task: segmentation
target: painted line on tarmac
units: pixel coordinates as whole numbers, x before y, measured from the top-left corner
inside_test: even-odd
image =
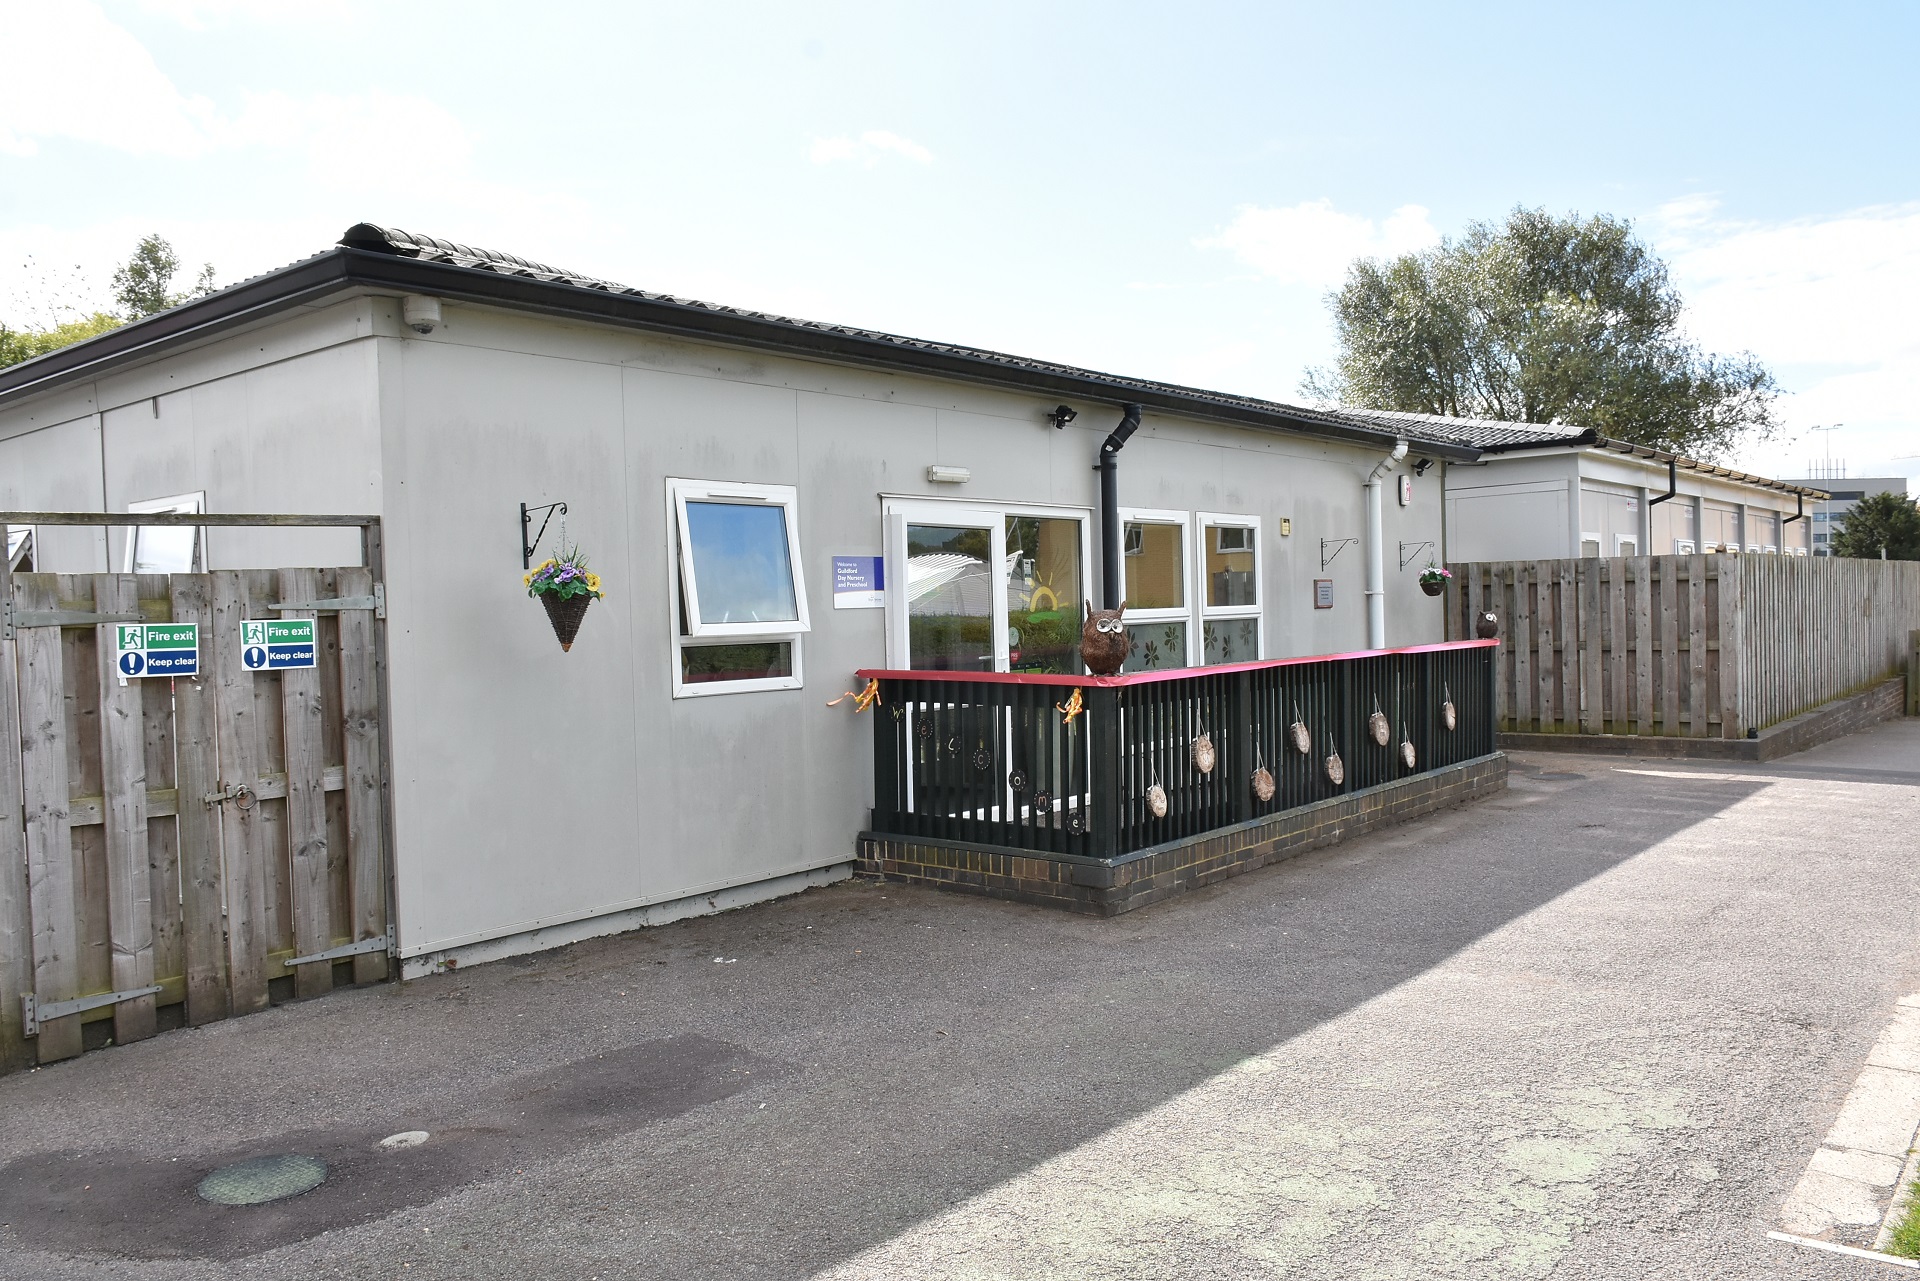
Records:
[[[1817,1250],[1870,1260],[1908,1269],[1920,1269],[1920,1261],[1882,1254],[1856,1247],[1799,1236],[1779,1231],[1770,1231],[1766,1234],[1770,1239],[1799,1245]]]

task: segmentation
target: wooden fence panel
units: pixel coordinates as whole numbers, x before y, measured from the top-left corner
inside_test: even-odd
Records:
[[[214,723],[215,701],[210,674],[198,680],[172,682],[175,723],[177,814],[176,836],[180,853],[180,888],[184,947],[186,1023],[196,1026],[228,1017],[232,1010],[229,992],[229,963],[224,912],[226,893],[225,866],[218,829],[218,812],[203,799],[220,789]],[[199,623],[202,661],[211,673],[213,616],[210,579],[204,575],[178,575],[169,584],[172,621]]]
[[[297,955],[311,955],[333,946],[332,906],[323,782],[325,751],[318,669],[297,669],[281,674],[282,719],[286,781],[285,807],[290,870],[288,888],[293,926],[292,945]],[[320,599],[317,573],[308,569],[286,569],[279,571],[279,600],[288,603]],[[332,966],[326,962],[314,962],[295,968],[296,994],[302,997],[320,995],[332,989]],[[317,618],[311,609],[278,611],[281,618]]]
[[[19,624],[13,639],[0,638],[0,1072],[73,1056],[92,1046],[136,1040],[163,1028],[207,1022],[351,982],[388,979],[390,833],[382,752],[380,626],[371,608],[277,612],[317,617],[314,668],[254,671],[245,667],[240,622],[274,616],[281,601],[375,598],[373,573],[356,570],[225,571],[199,575],[10,575],[4,582],[22,612],[57,615]],[[99,617],[200,625],[199,678],[126,678],[115,669],[115,627]],[[126,991],[144,994],[46,1018],[47,1006]],[[371,940],[376,950],[289,967],[291,958]],[[27,1036],[21,998],[32,994],[42,1012],[36,1037]]]
[[[1452,566],[1459,588],[1448,604],[1450,635],[1466,636],[1481,608],[1501,616],[1502,644],[1497,660],[1500,726],[1507,731],[1617,733],[1741,737],[1892,676],[1905,668],[1909,634],[1920,625],[1920,563],[1702,554],[1689,556],[1471,563]]]
[[[24,824],[11,821],[9,816],[26,813],[21,783],[21,743],[18,694],[17,642],[0,632],[0,1073],[29,1067],[34,1059],[32,1045],[24,1035],[22,998],[34,991],[32,926],[26,873],[28,852]],[[11,590],[8,584],[0,583],[0,596]]]
[[[72,999],[80,994],[80,942],[72,838],[70,827],[66,705],[61,631],[51,628],[30,628],[17,631],[19,707],[24,825],[32,930],[33,990],[41,1001]],[[79,1055],[82,1048],[82,1031],[78,1015],[42,1021],[37,1038],[37,1060],[43,1064]],[[16,577],[15,602],[23,610],[53,610],[59,605],[54,576]]]
[[[384,782],[380,729],[380,688],[374,619],[371,611],[357,610],[340,614],[341,713],[344,724],[344,775],[351,891],[350,941],[359,942],[384,936],[388,927],[388,881],[386,876]],[[368,953],[354,958],[354,979],[361,984],[385,979],[391,970],[388,956]],[[371,595],[373,585],[371,573],[363,569],[345,569],[339,572],[337,589],[344,598]]]
[[[130,680],[120,674],[111,658],[114,650],[102,642],[114,631],[110,624],[96,632],[96,660],[100,713],[101,807],[108,896],[107,925],[110,948],[110,990],[129,991],[153,986],[155,967],[148,835],[145,705],[145,680]],[[113,1008],[114,1040],[125,1043],[151,1036],[156,1029],[156,1004],[152,994],[117,1003]],[[131,575],[101,575],[94,577],[92,599],[100,614],[138,614],[138,586]]]

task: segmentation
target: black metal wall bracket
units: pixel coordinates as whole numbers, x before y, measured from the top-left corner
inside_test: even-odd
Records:
[[[520,504],[521,537],[523,550],[523,570],[531,568],[531,561],[555,512],[563,516],[568,514],[567,502],[563,501],[531,508],[525,503]],[[538,533],[530,534],[533,515],[536,511],[545,513]]]
[[[1398,544],[1399,550],[1399,568],[1403,572],[1413,560],[1417,558],[1422,548],[1430,548],[1434,545],[1432,540],[1426,540],[1421,542],[1411,544],[1403,541]],[[1412,548],[1411,555],[1407,549]]]
[[[1320,546],[1321,568],[1323,572],[1344,548],[1345,546],[1360,541],[1357,537],[1330,540],[1325,538],[1319,540]],[[1329,545],[1333,546],[1332,551],[1328,551]]]

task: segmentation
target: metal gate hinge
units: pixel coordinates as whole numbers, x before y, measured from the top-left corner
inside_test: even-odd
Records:
[[[363,596],[326,598],[303,602],[285,602],[268,604],[267,608],[276,611],[312,610],[317,611],[372,610],[377,618],[384,619],[386,614],[384,583],[374,583],[371,595]]]
[[[22,610],[10,595],[4,603],[4,619],[0,621],[0,627],[5,639],[14,639],[17,629],[39,627],[79,627],[126,622],[143,622],[145,617],[139,613],[105,614],[82,611],[56,610]]]
[[[142,988],[97,994],[59,1002],[40,1002],[34,994],[22,995],[23,1036],[38,1036],[42,1023],[101,1007],[133,1000],[163,992],[161,984]]]
[[[297,965],[340,959],[357,955],[379,952],[391,955],[395,949],[395,930],[390,926],[384,935],[335,947],[309,955],[290,958],[283,963],[289,969]]]

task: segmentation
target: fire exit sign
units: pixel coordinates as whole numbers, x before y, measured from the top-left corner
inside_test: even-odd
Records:
[[[123,678],[197,676],[198,639],[196,623],[122,623],[115,626],[116,669]]]
[[[314,668],[316,664],[315,619],[274,619],[270,620],[246,620],[242,622],[243,666],[250,671]]]

